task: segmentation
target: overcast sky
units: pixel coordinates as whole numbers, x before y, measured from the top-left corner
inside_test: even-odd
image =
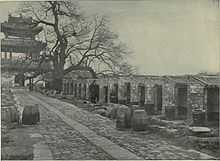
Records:
[[[133,56],[129,59],[130,63],[138,67],[140,74],[152,74],[156,75],[173,74],[192,74],[205,71],[212,72],[219,72],[219,61],[220,29],[218,19],[220,20],[219,14],[219,10],[213,2],[214,0],[186,0],[182,1],[178,0],[151,0],[127,1],[123,0],[119,1],[111,0],[106,1],[98,0],[81,0],[80,3],[82,10],[89,14],[104,14],[110,17],[112,28],[112,30],[119,34],[120,39],[133,51]],[[9,12],[13,12],[18,7],[19,3],[11,2],[0,2],[0,22],[5,21]]]

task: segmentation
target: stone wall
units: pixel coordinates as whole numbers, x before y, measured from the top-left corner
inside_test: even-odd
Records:
[[[145,90],[144,91],[145,93],[144,108],[154,108],[154,111],[158,110],[155,106],[155,85],[162,85],[162,114],[165,115],[166,109],[170,108],[174,108],[175,112],[175,117],[177,116],[176,111],[177,111],[176,90],[176,86],[177,82],[161,77],[118,77],[120,78],[114,77],[108,77],[110,78],[94,79],[72,79],[74,80],[68,79],[64,80],[64,84],[68,85],[68,82],[73,82],[74,86],[72,95],[75,95],[75,83],[77,86],[77,94],[78,98],[86,99],[89,100],[91,95],[89,90],[89,86],[93,83],[99,85],[99,102],[103,104],[106,100],[105,88],[109,89],[107,95],[108,104],[110,101],[110,94],[112,93],[115,84],[118,85],[118,103],[125,104],[127,103],[127,96],[128,96],[126,83],[130,83],[130,104],[140,104],[140,92],[139,87],[140,85],[144,86]],[[194,82],[188,83],[190,82],[183,83],[187,85],[187,119],[192,122],[192,111],[197,109],[206,110],[207,99],[206,93],[204,89],[204,86],[199,83]],[[81,83],[81,96],[79,96],[79,86]],[[86,85],[86,90],[84,89]],[[66,94],[66,90],[64,93]]]

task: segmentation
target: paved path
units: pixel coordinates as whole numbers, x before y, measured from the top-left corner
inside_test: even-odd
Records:
[[[46,159],[67,160],[98,160],[113,159],[111,155],[110,155],[105,152],[100,148],[91,143],[87,138],[81,135],[78,131],[71,127],[63,121],[60,117],[43,106],[40,106],[40,115],[41,119],[40,123],[36,125],[28,126],[30,129],[24,128],[24,131],[29,130],[30,136],[33,140],[38,140],[33,146],[34,159],[38,159],[42,160]],[[26,104],[26,103],[30,104],[39,103],[29,97],[27,93],[20,93],[18,98],[22,103]]]
[[[85,129],[90,130],[94,132],[98,135],[106,138],[110,140],[114,143],[135,154],[141,158],[148,159],[207,159],[214,158],[210,156],[200,152],[189,149],[185,149],[170,144],[158,136],[149,132],[149,131],[143,133],[139,133],[131,131],[119,131],[115,129],[115,125],[113,121],[99,115],[94,114],[87,111],[82,110],[75,106],[71,104],[39,94],[35,93],[32,93],[32,97],[37,98],[39,103],[41,102],[45,105],[54,110],[56,114],[58,114],[62,119],[67,118],[66,121],[71,123],[73,127],[81,128],[81,134]],[[108,154],[107,150],[101,146],[106,143],[98,139],[97,145],[103,148]],[[85,131],[83,135],[86,137],[92,137]],[[129,157],[125,159],[130,159]],[[83,126],[83,128],[80,127]],[[111,154],[111,152],[108,153]],[[124,157],[124,155],[121,156]]]
[[[103,137],[98,135],[94,132],[85,126],[71,119],[63,114],[58,110],[52,106],[40,100],[40,99],[33,96],[28,96],[32,99],[36,101],[39,105],[43,105],[45,107],[50,111],[55,113],[58,116],[67,124],[76,130],[80,132],[80,134],[84,136],[86,138],[92,143],[98,147],[99,147],[102,149],[114,159],[121,160],[125,160],[125,159],[129,160],[133,160],[142,159],[129,151],[119,146],[107,139]],[[87,158],[82,158],[85,159]]]

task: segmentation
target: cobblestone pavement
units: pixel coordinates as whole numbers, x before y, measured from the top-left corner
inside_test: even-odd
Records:
[[[115,123],[111,120],[102,116],[85,111],[73,105],[39,94],[33,93],[34,96],[51,105],[60,111],[65,115],[78,122],[86,126],[97,133],[98,135],[103,136],[107,138],[113,142],[123,147],[141,157],[147,159],[210,159],[206,156],[196,151],[188,149],[184,149],[170,144],[158,136],[149,132],[139,132],[139,133],[131,131],[119,131],[115,129]],[[89,146],[85,146],[85,143],[79,139],[82,144],[78,146],[78,144],[73,144],[69,145],[71,141],[74,137],[69,138],[68,135],[71,130],[66,127],[62,121],[57,125],[51,122],[55,121],[58,122],[57,118],[51,113],[47,113],[47,118],[44,119],[44,115],[42,121],[46,121],[48,124],[48,129],[43,128],[42,131],[46,134],[49,132],[54,135],[55,139],[49,134],[45,136],[50,144],[53,144],[49,147],[55,147],[57,148],[52,148],[53,154],[55,149],[58,152],[57,157],[62,155],[61,154],[63,147],[72,147],[74,152],[78,153],[80,148],[87,151]],[[53,139],[58,140],[60,142],[53,141]],[[83,159],[87,159],[86,156],[82,157]],[[65,160],[70,157],[65,156]],[[73,132],[77,136],[77,132]],[[95,152],[91,154],[98,154]],[[66,138],[67,142],[64,142]],[[58,146],[57,143],[61,143]],[[74,134],[70,135],[73,136]],[[77,146],[77,148],[74,147]]]
[[[45,144],[47,144],[52,153],[53,157],[53,159],[64,160],[72,160],[72,159],[76,160],[80,159],[81,160],[89,160],[93,159],[97,160],[112,159],[112,157],[110,156],[101,149],[92,144],[84,137],[77,131],[72,128],[65,123],[56,115],[52,112],[48,111],[46,108],[40,107],[41,120],[39,124],[34,127],[38,129],[34,131],[38,131],[43,137],[45,141]]]

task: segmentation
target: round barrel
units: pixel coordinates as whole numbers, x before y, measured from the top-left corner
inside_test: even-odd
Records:
[[[40,121],[40,114],[38,105],[37,104],[35,105],[29,105],[25,106],[22,114],[22,124],[29,125],[35,124]]]
[[[115,119],[116,119],[117,115],[117,113],[118,107],[113,106],[111,109],[110,114],[110,118]]]
[[[131,126],[131,109],[129,107],[125,106],[121,106],[117,109],[116,122],[116,128],[121,129],[130,128]]]
[[[146,130],[147,121],[146,123],[147,116],[145,110],[135,110],[134,112],[133,110],[132,123],[132,129],[135,131],[142,131]]]
[[[11,109],[7,107],[1,107],[1,120],[7,122],[11,122]]]
[[[195,111],[195,113],[194,111],[192,115],[193,117],[193,124],[199,126],[204,126],[205,124],[205,112],[201,111]]]

